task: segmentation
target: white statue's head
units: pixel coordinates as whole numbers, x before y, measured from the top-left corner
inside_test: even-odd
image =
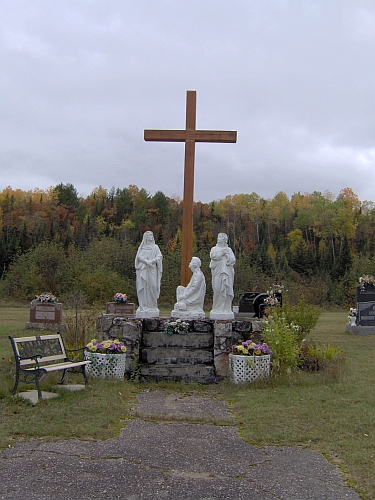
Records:
[[[201,260],[197,257],[192,257],[191,261],[189,265],[190,268],[196,267],[199,268],[201,267]]]
[[[217,241],[218,243],[222,243],[223,245],[223,243],[227,244],[228,240],[228,238],[227,234],[223,233],[219,233],[218,236]]]
[[[143,236],[143,241],[149,243],[154,243],[154,237],[152,231],[146,231]]]

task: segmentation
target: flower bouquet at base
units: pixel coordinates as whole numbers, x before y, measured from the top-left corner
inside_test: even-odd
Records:
[[[177,320],[168,321],[165,323],[165,327],[164,332],[170,335],[175,334],[186,334],[189,330],[189,323],[185,322],[180,319],[175,319]]]
[[[350,308],[348,315],[349,319],[353,317],[357,317],[358,313],[357,314],[357,309],[355,308]]]

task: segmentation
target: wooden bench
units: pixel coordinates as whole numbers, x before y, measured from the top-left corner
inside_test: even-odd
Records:
[[[72,350],[65,349],[64,343],[60,333],[55,334],[16,338],[9,336],[14,353],[16,364],[16,379],[12,394],[16,393],[19,382],[30,384],[35,383],[38,393],[38,398],[42,400],[42,393],[40,387],[40,379],[48,373],[63,370],[63,374],[59,383],[63,385],[67,372],[82,373],[86,384],[87,380],[85,366],[91,362],[83,359],[83,354],[84,348],[80,349]],[[77,360],[70,359],[68,355],[71,355],[76,352],[81,359]]]

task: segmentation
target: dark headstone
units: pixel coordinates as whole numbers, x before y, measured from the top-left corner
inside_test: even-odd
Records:
[[[265,299],[270,296],[269,295],[265,293],[261,293],[256,296],[253,302],[253,305],[255,316],[259,318],[263,317],[266,306],[264,303]]]
[[[238,312],[241,313],[254,313],[253,302],[255,298],[259,295],[259,292],[245,292],[240,295],[239,300],[239,308]]]
[[[375,301],[367,302],[358,302],[357,306],[358,316],[358,325],[361,326],[375,326]]]
[[[365,285],[363,290],[360,286],[356,286],[356,301],[357,303],[364,302],[370,302],[375,301],[375,287],[372,285]]]

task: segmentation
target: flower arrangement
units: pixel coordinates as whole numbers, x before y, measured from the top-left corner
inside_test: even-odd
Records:
[[[235,355],[255,356],[266,355],[268,354],[272,356],[272,351],[266,343],[261,344],[257,344],[251,340],[248,340],[233,346],[232,347],[231,353]]]
[[[285,290],[285,286],[283,285],[273,284],[271,288],[267,292],[268,295],[282,294],[285,292],[287,292],[287,290]]]
[[[86,346],[86,348],[89,352],[105,354],[122,354],[126,352],[126,347],[123,342],[122,342],[117,339],[113,340],[109,340],[99,341],[96,339],[92,339]]]
[[[165,333],[170,334],[168,335],[177,334],[185,334],[188,332],[189,328],[189,323],[185,322],[180,319],[175,319],[177,320],[167,321],[165,324]]]
[[[375,279],[373,275],[364,275],[359,278],[360,287],[362,292],[366,291],[365,290],[365,286],[368,285],[374,285],[375,283]]]
[[[276,306],[276,305],[280,304],[280,300],[279,299],[276,295],[281,295],[286,291],[284,286],[283,285],[273,284],[271,288],[265,292],[269,295],[264,300],[264,302],[267,306],[272,307]]]
[[[37,294],[33,300],[33,302],[50,303],[54,303],[58,302],[58,299],[50,292],[43,292],[42,294],[38,295]]]
[[[126,303],[128,298],[126,294],[120,293],[116,293],[114,296],[114,301],[117,303]]]
[[[358,313],[357,314],[357,309],[353,308],[350,308],[349,313],[349,318],[352,317],[357,317]]]
[[[270,295],[264,299],[264,303],[268,306],[273,307],[271,306],[275,306],[280,303],[279,302],[278,298],[274,295]]]

